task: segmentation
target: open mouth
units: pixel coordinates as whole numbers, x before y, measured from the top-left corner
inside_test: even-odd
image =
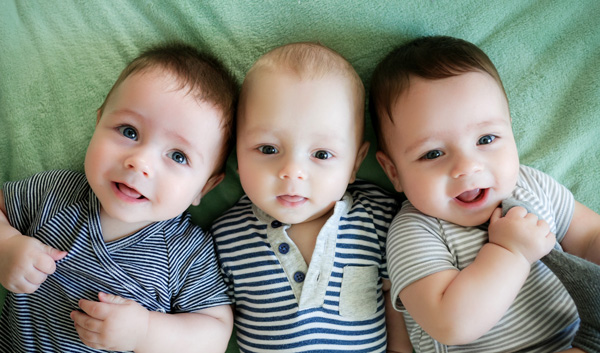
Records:
[[[475,203],[481,200],[485,197],[487,190],[488,189],[474,189],[462,193],[456,197],[456,199],[464,203],[469,203],[467,204]]]
[[[301,205],[308,200],[304,197],[303,196],[293,195],[279,195],[281,196],[277,196],[277,198],[282,205],[289,207],[297,207]]]
[[[124,184],[120,183],[115,183],[115,187],[124,195],[130,198],[140,200],[145,199],[145,196],[140,193],[136,190]]]

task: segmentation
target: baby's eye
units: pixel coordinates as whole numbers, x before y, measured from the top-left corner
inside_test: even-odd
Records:
[[[325,160],[330,158],[333,156],[330,152],[323,150],[319,150],[314,153],[313,152],[313,157],[314,157],[321,160]]]
[[[278,152],[278,150],[273,146],[269,145],[259,146],[258,149],[259,151],[264,154],[274,154]]]
[[[187,157],[182,152],[176,151],[172,151],[174,152],[170,152],[168,155],[172,160],[179,164],[187,164]]]
[[[121,134],[128,139],[137,140],[138,136],[138,135],[137,131],[133,127],[126,125],[124,126],[120,126],[118,129]]]
[[[444,154],[442,151],[438,150],[432,150],[430,151],[429,151],[424,155],[421,158],[421,159],[430,160],[436,159],[444,155]]]
[[[496,138],[496,136],[492,135],[486,135],[479,138],[477,145],[486,145],[492,143]]]

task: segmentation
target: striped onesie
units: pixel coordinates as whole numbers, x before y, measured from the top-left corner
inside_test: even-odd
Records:
[[[52,247],[68,251],[68,255],[57,262],[56,271],[32,294],[7,293],[0,320],[0,352],[43,352],[56,351],[95,352],[99,351],[86,346],[80,341],[69,313],[78,309],[79,298],[97,301],[97,293],[101,291],[136,301],[148,310],[170,313],[190,312],[230,303],[218,266],[212,241],[198,226],[192,224],[190,215],[186,213],[172,219],[154,223],[129,236],[107,243],[103,240],[100,224],[100,204],[88,184],[84,174],[67,171],[52,171],[41,173],[22,181],[5,183],[3,189],[8,218],[12,225],[23,234],[31,236]]]
[[[446,346],[436,341],[425,332],[406,311],[399,299],[393,302],[397,310],[403,311],[411,341],[416,352],[537,352],[544,353],[555,352],[568,348],[578,327],[578,314],[572,299],[558,279],[540,260],[532,264],[529,276],[515,300],[503,317],[490,331],[470,344],[459,346]],[[401,290],[412,283],[431,274],[450,269],[461,270],[473,262],[481,247],[488,241],[487,224],[477,227],[464,227],[422,214],[405,200],[399,213],[394,219],[389,232],[387,254],[392,289],[391,296],[396,299]],[[531,206],[533,212],[546,221],[560,243],[568,230],[574,209],[574,199],[572,194],[548,175],[527,166],[521,166],[518,181],[512,197]]]
[[[287,225],[277,221],[260,210],[245,196],[213,225],[213,232],[219,257],[235,306],[235,321],[239,346],[242,352],[386,352],[386,335],[382,278],[387,278],[385,243],[388,226],[396,210],[396,202],[373,185],[358,181],[349,187],[342,200],[336,203],[333,214],[322,228],[317,238],[310,264],[306,264],[299,250],[286,234]]]

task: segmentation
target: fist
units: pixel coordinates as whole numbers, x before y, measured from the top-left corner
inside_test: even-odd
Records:
[[[550,252],[556,242],[556,238],[546,221],[539,219],[534,213],[528,213],[526,209],[522,207],[513,207],[501,218],[501,208],[496,209],[492,215],[488,231],[490,243],[496,244],[516,254],[524,257],[530,264],[538,260]]]
[[[46,280],[47,276],[55,272],[56,268],[55,262],[63,258],[67,255],[67,251],[61,251],[46,245],[34,238],[20,234],[5,239],[0,244],[0,283],[8,290],[15,293],[32,293],[37,290],[42,283]]]

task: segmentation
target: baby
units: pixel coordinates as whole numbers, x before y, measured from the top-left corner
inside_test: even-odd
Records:
[[[229,151],[236,89],[235,81],[218,61],[186,45],[174,44],[150,49],[131,62],[120,75],[97,114],[97,123],[85,157],[85,174],[68,171],[45,171],[25,180],[4,184],[0,199],[0,283],[9,290],[0,321],[0,351],[66,351],[89,352],[98,349],[149,352],[184,351],[223,352],[227,346],[233,320],[225,285],[220,274],[212,240],[193,224],[185,210],[191,205],[199,205],[200,199],[223,179],[223,166]]]
[[[520,351],[555,352],[575,346],[589,352],[599,352],[598,266],[577,258],[566,257],[562,251],[552,251],[550,258],[544,258],[560,278],[538,260],[550,252],[557,240],[565,251],[600,263],[600,216],[576,201],[568,190],[544,173],[520,164],[512,129],[507,98],[497,71],[485,53],[471,43],[450,37],[425,37],[417,39],[394,50],[379,64],[373,76],[370,106],[380,144],[377,159],[397,191],[405,193],[407,200],[390,227],[387,253],[394,301],[395,308],[404,311],[412,344],[417,352],[505,352]],[[579,263],[592,271],[578,270],[568,275],[576,281],[563,280],[569,291],[583,293],[575,305],[560,279],[565,279],[562,269],[572,269],[572,262]],[[500,206],[508,198],[529,206],[512,208],[502,218]],[[593,314],[582,318],[580,329],[577,310]],[[586,286],[577,285],[577,280],[589,281]]]
[[[383,300],[388,288],[385,248],[387,228],[396,209],[396,202],[375,186],[355,180],[356,173],[368,150],[368,143],[363,140],[364,118],[364,88],[359,76],[344,58],[329,48],[313,43],[293,43],[277,48],[260,57],[248,73],[242,86],[237,119],[237,155],[240,180],[246,195],[212,226],[220,261],[235,305],[235,321],[240,349],[245,352],[318,352],[336,350],[347,352],[383,352],[387,350],[411,352],[402,318]],[[389,331],[386,338],[386,313]]]

